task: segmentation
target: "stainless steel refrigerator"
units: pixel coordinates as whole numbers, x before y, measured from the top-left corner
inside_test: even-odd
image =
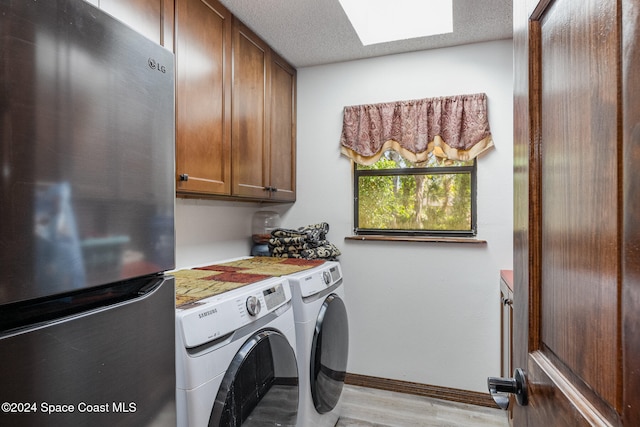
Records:
[[[175,426],[174,278],[163,273],[174,268],[174,55],[83,0],[0,0],[0,426]]]

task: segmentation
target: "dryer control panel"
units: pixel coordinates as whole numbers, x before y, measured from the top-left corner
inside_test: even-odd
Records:
[[[184,346],[188,348],[196,347],[222,337],[278,309],[291,300],[291,292],[287,279],[281,278],[272,278],[226,292],[204,300],[198,306],[176,311],[176,322],[184,341]]]
[[[340,263],[332,261],[327,261],[323,266],[310,270],[288,276],[290,283],[296,287],[296,292],[300,291],[300,295],[304,298],[319,293],[328,288],[334,285],[342,280],[342,275]]]

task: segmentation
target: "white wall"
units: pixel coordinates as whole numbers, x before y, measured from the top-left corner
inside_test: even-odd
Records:
[[[252,216],[258,205],[254,203],[248,203],[191,199],[176,199],[176,264],[178,269],[199,265],[219,260],[249,255],[251,246],[251,224]]]
[[[350,318],[350,351],[349,372],[462,389],[486,392],[486,376],[499,374],[499,270],[512,267],[512,42],[508,40],[298,69],[297,154],[297,202],[292,205],[265,205],[250,203],[178,199],[176,211],[177,268],[250,254],[251,215],[260,208],[281,212],[284,227],[297,227],[323,221],[330,223],[329,239],[342,250],[340,258],[345,276],[347,306]],[[490,124],[496,147],[478,160],[478,238],[487,240],[487,245],[425,243],[357,242],[343,240],[352,233],[353,206],[351,164],[339,151],[343,106],[472,93],[484,92],[488,95]]]
[[[285,224],[297,226],[326,220],[331,226],[328,238],[341,249],[350,324],[350,351],[349,372],[462,389],[486,392],[486,376],[500,374],[499,331],[499,270],[512,268],[512,41],[508,40],[298,69],[298,200],[284,217]],[[486,245],[401,242],[345,241],[344,237],[352,234],[353,221],[352,176],[351,164],[339,151],[343,106],[484,92],[488,95],[489,118],[495,146],[478,160],[478,238],[486,240]]]

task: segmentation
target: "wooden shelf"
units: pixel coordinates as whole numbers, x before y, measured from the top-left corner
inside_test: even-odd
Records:
[[[473,238],[455,237],[416,236],[398,236],[376,235],[355,235],[351,236],[346,236],[344,240],[367,241],[382,241],[405,242],[424,242],[451,243],[474,244],[486,245],[487,241]]]

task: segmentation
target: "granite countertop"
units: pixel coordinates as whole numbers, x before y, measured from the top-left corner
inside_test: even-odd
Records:
[[[274,277],[278,277],[315,267],[324,263],[324,260],[310,260],[291,258],[255,257],[177,271],[171,273],[176,279],[176,307],[184,308],[203,299],[253,283]]]

